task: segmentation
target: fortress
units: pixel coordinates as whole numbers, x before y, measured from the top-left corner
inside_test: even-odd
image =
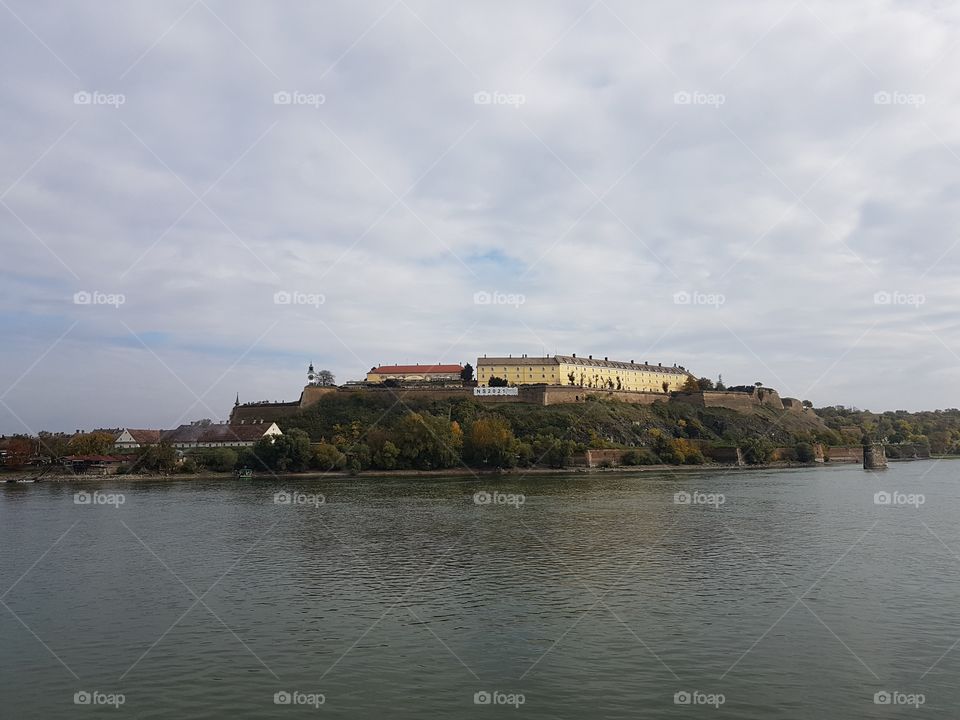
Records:
[[[477,358],[477,381],[463,379],[461,365],[382,365],[372,368],[364,381],[348,383],[341,386],[317,384],[312,364],[308,373],[309,384],[304,387],[299,400],[291,402],[265,402],[241,404],[238,398],[230,416],[230,423],[281,422],[318,403],[325,396],[336,393],[355,393],[386,394],[401,402],[407,399],[433,399],[470,398],[483,404],[522,403],[542,406],[586,402],[588,398],[613,399],[626,403],[647,405],[659,402],[683,402],[702,407],[719,407],[747,413],[762,407],[799,413],[809,412],[797,399],[783,398],[772,388],[746,386],[717,391],[686,391],[687,381],[694,376],[682,366],[603,360],[571,354],[540,357],[517,356]],[[479,387],[501,386],[502,394],[480,394]]]

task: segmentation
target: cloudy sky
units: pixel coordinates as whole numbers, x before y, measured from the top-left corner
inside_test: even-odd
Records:
[[[109,426],[166,427],[200,417],[225,418],[234,400],[296,399],[309,361],[349,381],[379,362],[474,362],[479,354],[576,353],[677,364],[729,383],[765,382],[789,396],[879,410],[960,407],[960,329],[957,325],[960,183],[960,6],[940,0],[749,2],[581,0],[442,2],[437,0],[291,1],[164,0],[160,2],[0,0],[0,303],[0,433]]]

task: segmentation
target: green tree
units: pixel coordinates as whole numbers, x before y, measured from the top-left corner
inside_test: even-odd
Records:
[[[773,452],[773,446],[771,442],[765,438],[761,437],[750,437],[743,441],[740,446],[743,453],[744,460],[749,464],[762,464],[768,462]]]
[[[131,470],[141,470],[151,472],[171,472],[177,464],[178,458],[177,451],[167,443],[159,443],[159,444],[138,448],[136,454],[136,458]]]
[[[466,363],[463,367],[460,373],[460,378],[465,382],[469,382],[473,380],[474,370],[473,366],[469,363]]]
[[[504,387],[508,386],[508,381],[505,379],[498,376],[491,376],[488,382],[488,387]]]
[[[269,436],[261,438],[254,446],[254,454],[260,461],[264,465],[271,470],[283,472],[295,472],[305,470],[309,465],[311,458],[311,453],[309,437],[305,431],[293,429],[279,436]]]
[[[236,451],[229,448],[204,448],[192,453],[190,457],[198,469],[204,469],[217,472],[229,472],[236,466],[238,459],[238,455]]]
[[[804,463],[811,463],[815,461],[816,455],[814,448],[810,443],[804,442],[798,442],[795,447],[795,452],[797,460]]]
[[[327,443],[322,443],[313,448],[311,464],[315,468],[324,471],[328,471],[341,470],[345,468],[347,463],[347,457],[334,445]]]
[[[419,469],[435,469],[452,467],[459,464],[463,440],[463,434],[458,423],[449,421],[445,418],[422,413],[410,412],[398,422],[394,432],[394,444],[399,448],[401,461],[404,465]]]

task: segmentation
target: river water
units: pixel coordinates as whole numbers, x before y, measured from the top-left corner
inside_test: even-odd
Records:
[[[321,716],[343,718],[635,718],[799,718],[956,717],[960,710],[960,462],[919,461],[868,474],[856,466],[792,470],[617,473],[535,478],[376,479],[51,483],[0,487],[0,717],[256,718]]]

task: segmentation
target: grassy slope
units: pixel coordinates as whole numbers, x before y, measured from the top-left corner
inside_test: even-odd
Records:
[[[668,403],[644,407],[605,399],[578,404],[543,406],[507,403],[481,405],[471,400],[439,401],[406,400],[400,405],[393,398],[352,393],[332,395],[284,423],[285,429],[298,428],[306,430],[313,440],[332,439],[335,426],[357,422],[363,431],[372,426],[387,428],[410,410],[448,417],[466,426],[475,418],[485,414],[498,414],[509,420],[516,436],[523,438],[539,434],[551,435],[591,445],[606,443],[629,446],[650,444],[651,430],[659,430],[668,436],[705,439],[720,444],[732,444],[749,437],[763,436],[778,444],[789,445],[799,440],[814,440],[825,427],[813,413],[799,414],[759,407],[747,414],[720,408],[698,408],[682,403]]]

